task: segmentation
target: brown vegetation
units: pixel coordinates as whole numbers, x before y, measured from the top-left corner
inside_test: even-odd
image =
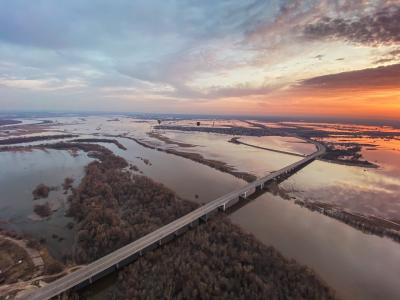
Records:
[[[33,264],[27,252],[21,247],[15,243],[10,240],[5,239],[0,237],[0,271],[1,269],[0,278],[0,283],[12,283],[18,280],[23,279],[27,279],[31,276],[33,269]]]
[[[80,150],[88,153],[88,156],[100,160],[105,168],[123,168],[128,166],[127,162],[121,157],[113,155],[112,151],[100,145],[95,144],[75,143],[70,143],[60,142],[60,143],[41,145],[37,147],[50,149],[63,150]]]
[[[22,123],[21,121],[17,120],[1,119],[0,120],[0,126],[7,125],[13,125]]]
[[[14,138],[10,138],[2,140],[0,140],[0,145],[5,145],[16,144],[33,142],[45,140],[60,139],[62,139],[75,137],[78,135],[67,134],[63,134],[65,135],[56,135],[38,136],[18,137]]]
[[[47,217],[51,215],[52,211],[48,202],[44,203],[46,204],[36,204],[33,209],[36,214],[43,218]]]
[[[64,265],[60,262],[52,257],[47,250],[48,249],[42,248],[40,252],[42,258],[44,262],[44,274],[50,275],[52,274],[56,274],[62,272],[64,269]]]
[[[366,160],[362,160],[362,156],[361,152],[362,148],[362,145],[353,143],[325,143],[326,151],[322,158],[324,160],[336,163],[348,165],[357,166],[368,168],[377,168],[378,166]]]
[[[74,181],[74,179],[69,177],[66,177],[64,180],[63,184],[62,184],[64,191],[65,192],[67,192],[71,187],[72,189],[72,185]]]
[[[130,164],[129,169],[133,171],[138,172],[140,171],[138,167],[136,165]]]
[[[151,166],[152,165],[149,159],[146,159],[142,157],[137,156],[136,158],[141,160],[141,162],[142,160],[144,164],[147,165]]]
[[[127,148],[118,141],[114,139],[96,138],[78,138],[80,139],[75,139],[70,141],[70,142],[87,143],[111,143],[115,145],[120,149],[123,150],[127,150]]]
[[[34,200],[36,200],[42,198],[47,198],[49,194],[50,190],[50,187],[46,186],[46,185],[41,183],[32,191],[33,197],[34,195]]]
[[[166,143],[167,144],[171,144],[176,145],[180,147],[194,147],[194,145],[180,142],[174,141],[167,137],[157,132],[153,131],[154,132],[149,132],[146,134],[150,137],[157,139]]]

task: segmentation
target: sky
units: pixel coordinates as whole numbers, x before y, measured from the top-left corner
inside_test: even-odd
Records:
[[[400,0],[323,0],[319,1],[305,0],[217,0],[142,0],[72,0],[64,1],[42,0],[1,0],[0,5],[0,111],[14,110],[93,111],[212,114],[328,116],[386,119],[400,119]]]

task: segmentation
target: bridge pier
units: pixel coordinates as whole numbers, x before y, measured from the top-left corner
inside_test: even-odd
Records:
[[[226,210],[226,204],[225,202],[222,206],[218,207],[218,210],[222,212],[225,212]]]
[[[199,220],[201,220],[205,223],[207,223],[208,219],[208,214],[203,215],[202,218],[201,216]]]
[[[260,192],[260,191],[264,190],[264,183],[262,183],[258,186],[256,186],[255,190],[256,192]]]

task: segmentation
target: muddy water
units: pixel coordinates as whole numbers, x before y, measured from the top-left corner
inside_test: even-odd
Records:
[[[255,235],[257,239],[267,245],[272,245],[286,257],[295,259],[300,263],[310,267],[330,286],[335,289],[338,296],[343,299],[360,299],[371,300],[380,299],[393,300],[400,299],[400,245],[388,239],[366,234],[335,220],[316,212],[312,212],[291,202],[270,194],[265,194],[231,215],[231,220],[247,231]]]

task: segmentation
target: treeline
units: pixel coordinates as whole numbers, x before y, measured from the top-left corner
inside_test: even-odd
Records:
[[[102,146],[97,144],[77,143],[59,142],[59,143],[34,146],[34,148],[42,148],[60,150],[70,150],[75,151],[80,150],[88,153],[89,157],[95,158],[101,161],[101,165],[106,169],[119,168],[124,168],[128,166],[127,162],[121,157],[114,155],[112,151]]]
[[[122,150],[126,150],[128,149],[117,140],[115,139],[97,138],[78,138],[80,139],[75,139],[70,141],[70,142],[87,143],[111,143],[115,145],[120,149]]]
[[[49,203],[47,202],[43,204],[36,204],[33,209],[36,214],[43,218],[48,217],[51,215],[52,211]]]
[[[357,144],[346,145],[331,143],[325,143],[326,148],[326,152],[322,158],[326,160],[334,162],[341,163],[341,162],[346,164],[364,167],[376,167],[378,166],[366,160],[362,160],[362,153],[361,155],[362,146]]]
[[[42,198],[47,198],[49,194],[49,192],[53,189],[44,184],[39,184],[32,192],[34,199],[35,200]]]
[[[0,120],[0,126],[7,125],[13,125],[22,123],[22,121],[17,120],[1,119]]]
[[[0,140],[0,145],[5,145],[16,144],[32,142],[40,141],[44,140],[61,139],[77,137],[77,135],[69,134],[64,134],[62,135],[56,135],[38,136],[18,137]]]

